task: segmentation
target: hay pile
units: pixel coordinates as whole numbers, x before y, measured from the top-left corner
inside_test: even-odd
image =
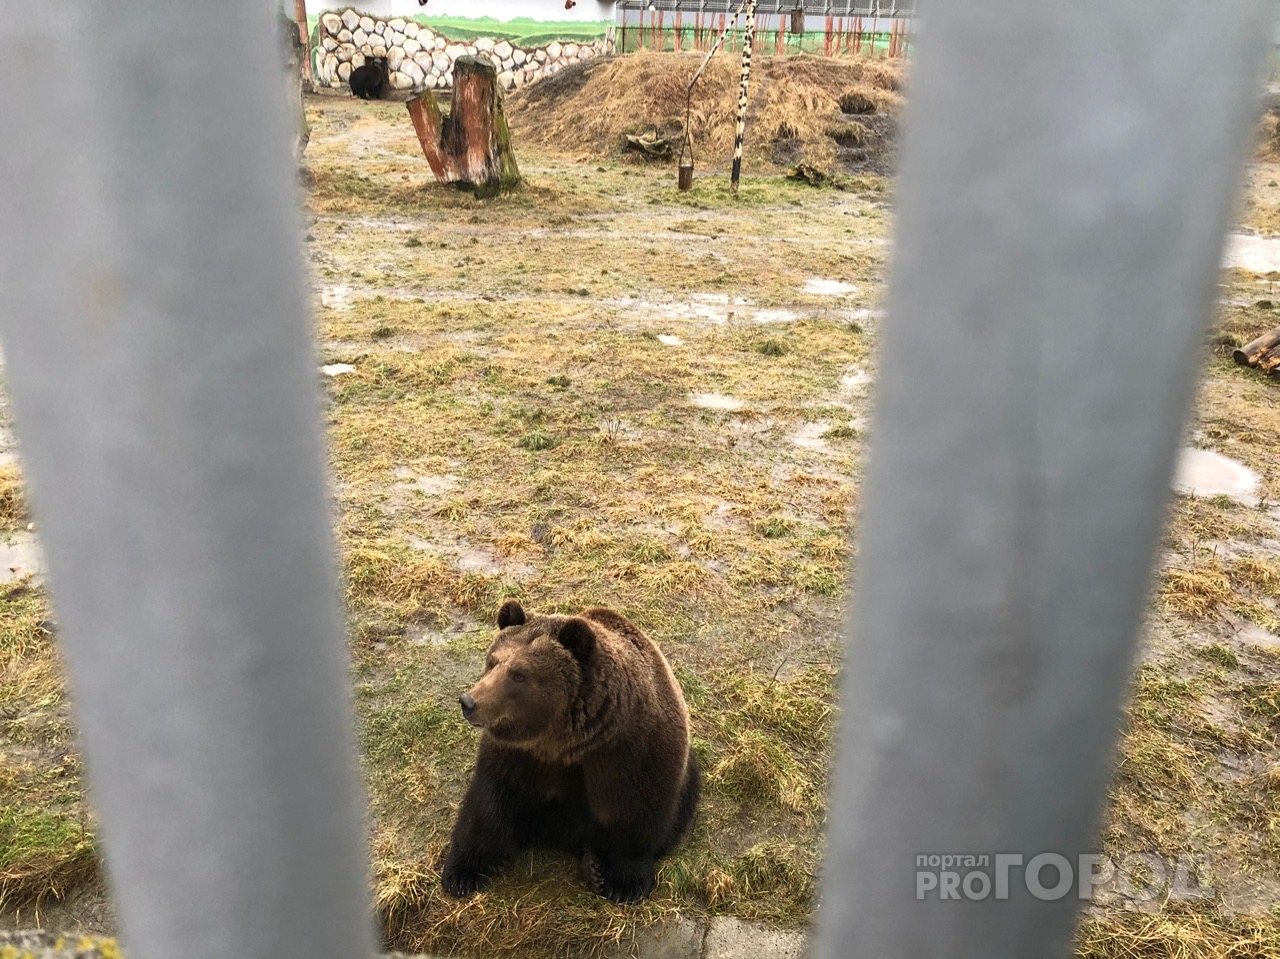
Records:
[[[890,172],[904,77],[901,61],[856,57],[791,56],[758,59],[752,74],[746,147],[748,167],[771,172],[802,162],[830,172]],[[506,110],[517,143],[527,142],[575,155],[620,156],[626,151],[626,136],[657,132],[678,148],[682,134],[687,84],[703,60],[702,55],[631,54],[588,61],[510,95]],[[736,57],[720,53],[711,61],[694,91],[692,118],[695,154],[699,167],[727,167],[732,153],[740,75]]]
[[[1272,104],[1259,121],[1256,133],[1255,152],[1255,159],[1271,161],[1280,160],[1280,104]]]

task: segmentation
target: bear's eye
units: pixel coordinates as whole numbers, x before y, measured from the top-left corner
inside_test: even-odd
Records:
[[[513,671],[510,675],[513,681],[522,683],[526,681],[526,677],[524,673],[516,671]]]

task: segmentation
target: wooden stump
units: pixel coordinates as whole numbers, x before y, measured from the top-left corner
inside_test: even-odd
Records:
[[[510,134],[498,92],[496,67],[488,60],[472,56],[461,56],[454,63],[451,113],[443,118],[431,90],[407,102],[408,111],[428,163],[439,181],[474,191],[477,197],[490,197],[515,188],[520,183],[520,175],[510,143]]]

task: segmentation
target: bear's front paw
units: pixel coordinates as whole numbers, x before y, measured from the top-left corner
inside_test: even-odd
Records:
[[[441,886],[446,893],[456,898],[465,898],[471,896],[486,885],[489,877],[451,857],[446,862],[441,872]]]
[[[639,902],[650,894],[656,885],[655,866],[653,862],[641,861],[603,863],[593,852],[584,857],[584,871],[594,892],[618,903],[632,903]]]

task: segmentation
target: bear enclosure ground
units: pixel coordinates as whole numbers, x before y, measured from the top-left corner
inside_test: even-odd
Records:
[[[721,175],[700,177],[691,193],[676,193],[674,168],[529,149],[515,141],[526,187],[487,203],[434,184],[401,104],[311,99],[306,226],[337,530],[343,571],[377,907],[391,946],[477,956],[599,955],[636,927],[679,915],[725,914],[802,927],[814,903],[845,606],[893,220],[888,181],[866,176],[846,192],[751,176],[735,200]],[[1261,506],[1220,498],[1173,497],[1099,845],[1107,853],[1195,854],[1212,893],[1194,902],[1136,901],[1118,876],[1087,909],[1076,948],[1085,957],[1259,957],[1280,955],[1280,530],[1270,504],[1280,497],[1280,384],[1233,365],[1229,347],[1273,326],[1271,265],[1254,263],[1226,271],[1189,442],[1225,453],[1261,474]],[[641,906],[614,906],[589,894],[568,859],[525,856],[482,896],[458,903],[440,894],[436,869],[477,745],[455,699],[479,672],[498,603],[508,595],[541,612],[608,603],[635,620],[664,648],[685,690],[707,784],[693,837],[661,867],[658,892]],[[46,587],[34,576],[20,472],[11,455],[0,473],[0,516],[14,561],[0,589],[0,903],[6,925],[82,923],[111,931]],[[1253,167],[1241,224],[1265,231],[1280,213],[1279,165]]]

